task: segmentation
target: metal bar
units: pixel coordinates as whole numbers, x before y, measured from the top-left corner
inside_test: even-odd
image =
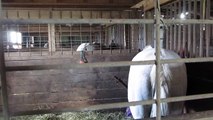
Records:
[[[187,46],[188,50],[187,48],[187,54],[190,53],[190,55],[186,57],[193,57],[191,56],[192,50],[191,42],[192,43],[191,37],[192,31],[191,33],[192,28],[191,25],[188,25],[188,35]],[[191,18],[191,10],[192,12],[191,8],[192,4],[190,3],[193,1],[189,0],[188,1],[188,11],[189,15],[188,16],[190,20]]]
[[[31,57],[32,53],[31,50],[32,52],[31,47],[32,42],[31,44],[32,40],[29,38],[31,38],[30,35],[30,27],[28,23],[27,26],[27,32],[28,42],[29,46],[28,44],[30,55]]]
[[[64,69],[81,68],[86,68],[91,67],[89,68],[98,67],[107,67],[124,66],[136,65],[143,64],[153,64],[155,63],[154,60],[149,60],[151,61],[136,61],[138,62],[134,61],[135,62],[127,61],[110,62],[102,62],[92,63],[82,64],[84,65],[78,64],[72,64],[66,65],[66,64],[50,65],[37,65],[21,66],[10,66],[6,67],[6,70],[9,71],[16,71],[33,70],[40,70],[57,69]]]
[[[113,23],[118,24],[137,24],[141,23],[152,24],[154,23],[154,20],[152,19],[15,19],[17,20],[11,19],[3,19],[5,20],[0,20],[1,23],[4,24],[15,24],[13,23],[20,24],[49,24],[47,23],[52,24],[50,23],[55,24],[67,24],[69,23],[78,24],[82,23],[81,24],[91,23],[89,24],[108,24],[106,23],[111,24]]]
[[[109,62],[105,62],[89,63],[81,65],[82,64],[68,64],[70,65],[65,64],[49,65],[37,65],[19,66],[7,66],[6,69],[8,71],[18,71],[35,70],[40,70],[57,69],[65,69],[82,68],[86,68],[105,67],[117,67],[122,66],[139,65],[144,65],[153,64],[156,62],[153,60],[149,60],[147,61],[123,61]],[[170,63],[186,63],[203,62],[208,62],[213,61],[213,57],[208,57],[204,58],[191,58],[173,59],[161,60],[162,65],[163,64]]]
[[[9,36],[8,32],[9,34],[8,29],[8,25],[6,25],[6,37],[7,45],[9,46],[7,50],[8,56],[10,56],[10,48],[9,40]]]
[[[48,47],[47,47],[50,54],[52,57],[53,52],[53,48],[52,43],[53,39],[52,30],[53,26],[52,28],[52,24],[48,24]]]
[[[203,40],[204,42],[203,35],[203,27],[205,27],[204,24],[200,24],[199,26],[200,30],[199,35],[200,35],[199,42],[199,57],[202,57],[203,55]],[[203,5],[205,0],[202,0],[202,2],[200,1],[202,3],[198,4],[200,5],[200,15],[201,19],[204,19],[203,12]]]
[[[177,49],[178,47],[177,51],[179,52],[181,49],[181,28],[182,28],[180,24],[178,24],[178,44],[176,45],[178,45]],[[181,0],[179,0],[178,3],[178,15],[182,14],[181,13]]]
[[[196,38],[197,40],[196,35],[196,27],[197,27],[194,23],[193,28],[193,57],[196,57],[197,56],[196,51],[196,45],[197,47],[196,42]],[[193,18],[196,19],[197,19],[197,0],[194,0],[194,5],[193,12],[194,10],[193,14],[194,12]]]
[[[117,107],[118,108],[130,106],[137,105],[149,105],[155,103],[155,100],[147,100],[143,101],[129,102],[114,103],[108,104],[96,105],[85,108],[83,109],[87,111],[88,110],[95,110],[106,109],[113,108]],[[213,97],[213,93],[208,93],[210,94],[193,95],[187,96],[173,97],[160,99],[163,101],[161,102],[178,102],[186,100],[191,100],[204,99],[211,98]]]
[[[70,29],[70,41],[71,51],[72,56],[73,54],[73,45],[72,32],[72,25],[71,23],[69,27]]]
[[[119,47],[119,53],[122,53],[122,48],[121,44],[122,46],[122,42],[121,35],[122,37],[121,32],[122,34],[121,30],[122,32],[121,25],[118,25],[118,37],[120,46]],[[139,35],[139,34],[138,33],[138,35]]]
[[[3,33],[2,26],[0,26],[0,75],[1,85],[2,89],[1,87],[2,96],[1,96],[3,104],[3,108],[2,106],[3,112],[4,120],[8,120],[10,119],[9,116],[9,111],[8,96],[7,88],[6,73],[5,63],[4,48],[3,37],[5,34]],[[0,20],[3,19],[2,16],[2,1],[0,0]]]
[[[182,44],[182,48],[183,52],[186,50],[186,25],[183,25],[183,29],[182,38],[183,43]],[[186,11],[186,0],[181,1],[183,2],[182,10],[182,14],[183,12],[185,15]],[[184,56],[185,58],[185,53],[183,53],[183,58]]]
[[[156,85],[158,86],[155,86],[156,90],[156,100],[157,112],[156,110],[157,114],[156,119],[159,120],[161,120],[161,90],[160,77],[160,73],[162,68],[161,67],[160,52],[161,51],[160,40],[160,15],[161,17],[160,10],[161,12],[160,7],[160,1],[158,0],[156,0],[155,5],[156,25],[156,62],[155,60],[156,64],[155,62],[156,68]]]
[[[211,39],[210,32],[210,25],[206,25],[206,32],[205,36],[206,40],[206,56],[209,57],[209,52],[210,48],[209,50],[210,44],[210,37]],[[206,13],[206,18],[209,19],[210,18],[211,6],[211,1],[209,0],[207,0],[207,4],[206,2],[207,7],[206,10],[207,8]]]
[[[91,44],[93,44],[92,35],[92,24],[88,25],[90,26],[89,29],[89,37]],[[93,50],[91,51],[92,53],[93,55]]]
[[[69,23],[78,24],[111,24],[115,23],[113,24],[153,24],[154,22],[154,20],[152,19],[1,19],[0,22],[3,24],[71,24]],[[213,22],[212,20],[196,19],[184,19],[186,20],[178,19],[165,19],[163,20],[165,24],[176,24],[174,23],[181,24],[213,24]]]
[[[143,101],[128,102],[112,103],[102,104],[96,105],[92,105],[87,107],[72,109],[68,109],[52,110],[41,110],[27,111],[19,112],[12,114],[12,116],[25,115],[43,114],[50,113],[60,113],[62,112],[83,111],[100,110],[114,108],[119,108],[131,106],[138,105],[150,105],[156,102],[154,101],[156,100],[147,100]],[[194,95],[186,96],[174,97],[160,99],[163,101],[161,102],[177,102],[185,100],[192,100],[201,99],[205,98],[205,99],[213,97],[213,93],[208,93],[210,94]]]
[[[18,47],[18,53],[20,57],[21,55],[21,53],[19,47],[18,38],[18,34],[17,34],[19,31],[19,27],[18,23],[15,27],[17,28],[15,28],[16,32],[16,37],[15,35],[16,39],[16,42],[18,43],[16,43]]]
[[[42,43],[41,34],[41,30],[40,23],[38,27],[39,27],[39,44],[40,54],[42,57],[42,48],[43,50],[42,46],[43,48]]]
[[[174,39],[173,37],[174,41],[173,47],[174,49],[172,50],[177,51],[177,25],[175,24],[171,25],[174,26]],[[177,13],[177,3],[174,3],[174,15],[178,14]],[[175,19],[175,16],[174,17]]]
[[[170,28],[169,26],[167,30],[166,28],[166,47],[164,48],[169,49],[169,35],[170,31],[169,28]],[[167,6],[166,11],[166,15],[168,19],[171,19],[169,15],[169,8]]]
[[[103,43],[102,38],[102,25],[100,25],[99,37],[100,39],[100,54],[103,54],[102,45],[102,41]]]
[[[169,25],[169,30],[170,32],[169,37],[169,41],[170,47],[169,48],[170,50],[174,50],[173,47],[173,42],[174,44],[173,37],[173,25]],[[170,14],[170,18],[173,18],[173,13],[172,15],[173,11],[172,8],[173,10],[173,6],[171,3],[169,6]]]
[[[61,49],[60,49],[62,56],[63,54],[63,48],[62,35],[63,34],[62,31],[61,25],[59,25],[59,44]]]

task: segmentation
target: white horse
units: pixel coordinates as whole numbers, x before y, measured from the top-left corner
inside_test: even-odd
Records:
[[[128,100],[129,102],[134,101],[140,101],[145,100],[156,99],[155,80],[156,66],[154,65],[131,65],[130,68],[128,82]],[[172,63],[168,64],[162,64],[162,70],[160,74],[161,86],[161,98],[164,98],[178,96],[182,96],[186,95],[187,81],[187,77],[186,68],[184,63]],[[144,105],[130,106],[130,108],[132,115],[134,119],[141,119],[147,117],[156,117],[156,104],[152,104],[154,105]],[[161,115],[163,116],[170,115],[179,114],[183,113],[184,106],[184,102],[176,102],[174,103],[161,103]],[[155,60],[156,56],[155,55],[155,49],[150,46],[147,46],[139,53],[134,57],[132,61],[136,61]],[[168,50],[162,49],[161,52],[161,56],[160,54],[161,59],[173,59],[180,58],[175,52]]]

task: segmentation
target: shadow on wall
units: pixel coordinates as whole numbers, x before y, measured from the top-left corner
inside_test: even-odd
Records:
[[[204,62],[200,63],[188,63],[186,64],[187,70],[188,80],[188,84],[187,95],[192,95],[209,93],[213,93],[213,73],[212,75],[213,67],[213,62]],[[213,108],[213,98],[209,98],[211,99],[204,99],[196,100],[186,101],[186,106],[190,109],[194,110],[195,111],[199,111],[212,110]]]

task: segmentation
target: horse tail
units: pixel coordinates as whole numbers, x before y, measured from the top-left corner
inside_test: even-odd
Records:
[[[169,96],[169,82],[171,79],[171,72],[169,68],[168,64],[163,64],[161,68],[160,75],[160,85],[161,93],[160,97],[163,98],[168,98]],[[156,99],[156,65],[153,65],[150,75],[151,82],[152,88],[152,99]],[[169,113],[169,108],[168,103],[161,103],[161,115],[164,116],[168,115]],[[156,104],[153,104],[152,107],[150,117],[156,117],[156,111],[157,107]]]

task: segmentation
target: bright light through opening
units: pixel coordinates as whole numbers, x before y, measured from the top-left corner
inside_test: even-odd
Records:
[[[8,38],[9,36],[9,41],[12,45],[12,48],[17,49],[21,49],[22,47],[21,43],[22,45],[22,34],[19,32],[11,31],[10,33],[9,31],[9,35]]]
[[[180,16],[181,19],[185,19],[185,14],[183,13],[181,13]]]

